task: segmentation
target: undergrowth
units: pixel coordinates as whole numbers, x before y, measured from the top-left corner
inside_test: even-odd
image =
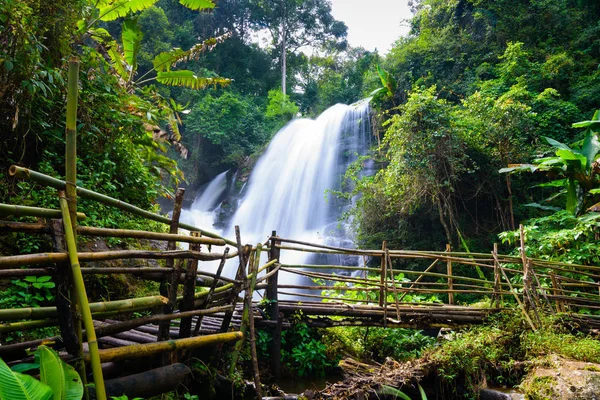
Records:
[[[517,311],[507,311],[491,317],[485,325],[473,327],[467,330],[453,334],[449,341],[428,349],[422,359],[430,364],[436,372],[446,390],[455,394],[458,388],[464,388],[465,392],[475,394],[478,388],[487,383],[494,385],[511,387],[519,384],[523,377],[530,367],[544,363],[544,359],[552,354],[579,361],[600,363],[600,342],[587,335],[569,332],[563,322],[554,317],[545,317],[540,328],[536,331],[532,331]]]

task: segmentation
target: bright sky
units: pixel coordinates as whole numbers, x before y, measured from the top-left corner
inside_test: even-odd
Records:
[[[380,54],[386,54],[395,40],[408,33],[409,29],[405,21],[412,17],[406,0],[331,0],[333,16],[337,19],[345,22],[348,27],[348,40],[351,46],[361,46],[369,50],[378,49]]]

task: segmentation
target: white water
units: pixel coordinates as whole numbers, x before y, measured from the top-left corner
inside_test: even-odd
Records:
[[[199,196],[197,196],[189,210],[182,210],[181,220],[194,226],[201,227],[212,227],[216,221],[216,216],[213,211],[218,207],[227,188],[227,181],[226,176],[229,171],[225,171],[214,178],[206,187]]]
[[[340,189],[343,176],[349,164],[367,152],[370,142],[369,107],[366,101],[351,106],[338,104],[328,109],[315,120],[307,119],[295,119],[278,132],[263,155],[257,163],[249,179],[245,194],[237,211],[222,235],[233,238],[234,225],[240,226],[242,242],[254,244],[264,242],[274,229],[280,237],[319,243],[332,242],[346,244],[351,243],[350,236],[337,221],[347,204],[335,199],[333,195],[326,196],[326,191]],[[212,195],[209,190],[220,191],[224,181],[221,173],[207,188],[188,213],[182,217],[189,221],[189,215],[199,215],[196,226],[210,228],[206,223],[200,224],[212,205],[200,202],[205,196],[209,199],[219,198],[220,193]],[[286,263],[302,263],[306,261],[307,253],[285,251],[280,258]],[[228,274],[233,275],[233,264]]]

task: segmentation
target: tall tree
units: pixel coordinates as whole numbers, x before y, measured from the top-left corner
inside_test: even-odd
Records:
[[[303,47],[310,46],[316,47],[321,46],[328,42],[336,42],[337,46],[342,48],[346,46],[347,27],[344,23],[335,19],[331,13],[331,5],[329,0],[250,0],[251,11],[250,9],[251,22],[256,30],[266,30],[270,33],[275,52],[279,52],[282,78],[282,92],[286,95],[287,77],[287,53],[294,53]]]

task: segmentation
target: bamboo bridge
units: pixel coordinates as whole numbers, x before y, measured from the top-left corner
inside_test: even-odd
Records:
[[[0,256],[0,279],[7,280],[23,277],[49,277],[56,287],[55,306],[0,310],[0,339],[11,333],[56,326],[61,330],[59,336],[20,343],[0,343],[0,357],[10,364],[28,358],[27,350],[48,342],[67,360],[74,362],[82,372],[90,364],[96,386],[104,389],[104,379],[119,362],[138,358],[149,361],[150,368],[167,368],[169,384],[176,383],[187,370],[180,362],[185,362],[196,348],[212,353],[213,359],[218,356],[224,343],[236,343],[231,362],[233,371],[242,342],[247,339],[256,363],[256,329],[271,331],[271,366],[275,377],[280,373],[281,332],[300,321],[314,327],[357,326],[401,327],[417,329],[458,328],[481,323],[491,314],[507,308],[518,309],[532,329],[536,330],[545,314],[562,314],[576,330],[600,329],[600,316],[595,315],[600,307],[600,267],[562,263],[530,258],[525,255],[525,234],[521,231],[520,256],[500,255],[496,246],[488,253],[452,252],[449,246],[443,251],[417,251],[390,249],[385,242],[380,249],[366,250],[340,248],[279,237],[275,231],[265,236],[265,243],[243,244],[240,229],[236,227],[236,240],[231,240],[179,221],[184,189],[177,190],[172,218],[161,216],[107,196],[25,168],[12,165],[9,175],[57,189],[61,210],[0,204],[0,215],[8,217],[37,217],[37,222],[0,221],[0,231],[7,233],[22,232],[47,238],[54,252]],[[168,225],[169,233],[100,228],[78,225],[86,216],[75,209],[78,196]],[[152,296],[88,303],[83,275],[123,275],[160,282],[159,292]],[[124,250],[80,251],[75,241],[77,237],[96,238],[127,238],[167,243],[163,250]],[[285,264],[294,252],[344,257],[343,265]],[[115,266],[114,260],[165,260],[152,266]],[[235,277],[227,277],[223,272],[228,259],[237,265]],[[106,380],[106,391],[117,390],[121,378]],[[203,264],[210,261],[220,263],[215,273],[206,272]],[[260,375],[255,365],[255,386],[260,388]],[[292,285],[284,276],[297,276]],[[178,243],[187,243],[187,251],[178,247]]]

